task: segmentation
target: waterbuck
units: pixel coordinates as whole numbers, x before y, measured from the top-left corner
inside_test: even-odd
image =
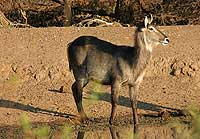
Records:
[[[166,45],[169,43],[169,39],[162,32],[151,25],[153,19],[151,15],[150,19],[146,17],[145,18],[143,27],[137,27],[135,35],[135,42],[134,47],[122,46],[118,46],[109,42],[104,41],[92,36],[83,36],[79,37],[72,42],[68,44],[68,53],[69,67],[71,71],[72,69],[75,80],[72,86],[73,95],[76,103],[76,105],[82,121],[86,120],[87,117],[83,109],[82,102],[82,95],[83,89],[88,83],[91,80],[95,81],[104,85],[111,85],[111,100],[112,108],[109,123],[112,124],[114,119],[117,104],[118,100],[118,95],[122,84],[128,85],[130,98],[133,113],[134,125],[138,124],[137,109],[137,91],[145,73],[145,70],[151,58],[152,54],[152,48],[159,44]]]

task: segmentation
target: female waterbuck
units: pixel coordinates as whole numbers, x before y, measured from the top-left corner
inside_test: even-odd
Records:
[[[109,121],[111,125],[115,116],[115,112],[118,100],[118,95],[122,84],[128,85],[133,114],[134,124],[138,124],[137,111],[137,99],[136,99],[138,87],[142,80],[145,73],[145,70],[150,60],[153,47],[159,44],[166,45],[169,43],[169,39],[160,31],[151,25],[152,19],[151,15],[151,19],[145,18],[143,27],[137,27],[135,35],[135,42],[134,47],[122,46],[118,46],[108,42],[104,41],[92,36],[83,36],[79,37],[72,42],[68,44],[68,54],[69,66],[70,70],[73,70],[75,81],[72,86],[73,95],[76,103],[77,108],[83,122],[87,117],[83,109],[82,102],[82,95],[83,89],[88,83],[91,80],[98,82],[104,85],[111,85],[111,97],[112,109],[110,119]]]

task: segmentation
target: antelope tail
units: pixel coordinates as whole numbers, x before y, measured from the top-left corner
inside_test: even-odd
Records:
[[[72,64],[71,61],[72,63],[71,52],[71,46],[72,48],[71,44],[73,43],[68,43],[67,48],[67,53],[69,66],[69,70],[71,71],[72,69]]]

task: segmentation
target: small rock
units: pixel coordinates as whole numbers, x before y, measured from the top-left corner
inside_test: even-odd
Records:
[[[50,70],[49,68],[48,75],[49,79],[51,79],[56,80],[60,78],[61,74],[59,71],[59,69],[51,68]]]
[[[181,69],[178,69],[174,70],[174,76],[179,76],[181,73]]]
[[[18,65],[16,64],[15,64],[11,65],[11,67],[12,71],[16,73],[18,68]]]
[[[158,115],[164,120],[166,120],[170,117],[170,113],[167,111],[161,110],[163,111],[160,111]]]
[[[32,76],[35,72],[35,70],[31,64],[30,66],[24,67],[23,70],[24,74],[27,75],[31,75]]]
[[[194,70],[192,71],[197,71],[199,69],[197,64],[194,64],[190,65],[190,68]]]
[[[185,116],[189,114],[189,112],[188,111],[183,109],[184,110],[178,110],[177,113],[178,116]]]
[[[181,70],[183,75],[187,75],[188,70],[189,72],[189,68],[190,67],[186,66],[181,69],[183,70]]]
[[[64,89],[64,86],[61,86],[59,90],[60,93],[63,93]]]
[[[41,81],[43,79],[47,76],[47,72],[44,70],[37,72],[36,73],[34,76],[34,77],[37,81]]]

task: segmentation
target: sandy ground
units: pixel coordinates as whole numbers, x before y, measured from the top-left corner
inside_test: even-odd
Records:
[[[29,116],[32,122],[53,122],[58,123],[69,122],[76,123],[77,112],[71,90],[71,85],[74,79],[68,67],[67,54],[66,52],[67,44],[79,36],[84,35],[91,35],[119,45],[133,45],[134,28],[120,28],[116,27],[104,28],[82,28],[71,27],[67,28],[31,28],[17,29],[13,28],[7,29],[0,29],[0,114],[0,126],[15,125],[19,125],[21,114],[24,113]],[[165,47],[161,46],[154,48],[152,61],[148,68],[147,73],[141,85],[138,96],[139,102],[138,106],[140,114],[157,113],[164,110],[183,109],[192,104],[200,104],[200,46],[200,26],[174,26],[169,27],[159,27],[170,39],[170,45]],[[85,110],[89,117],[100,119],[109,117],[111,109],[110,98],[110,88],[91,83],[85,90],[84,103]],[[121,117],[132,114],[129,102],[127,88],[123,87],[120,93],[119,101],[119,105],[117,109],[117,117]],[[98,93],[99,99],[95,100],[90,99],[91,93],[91,89]],[[64,85],[64,93],[57,92]]]

